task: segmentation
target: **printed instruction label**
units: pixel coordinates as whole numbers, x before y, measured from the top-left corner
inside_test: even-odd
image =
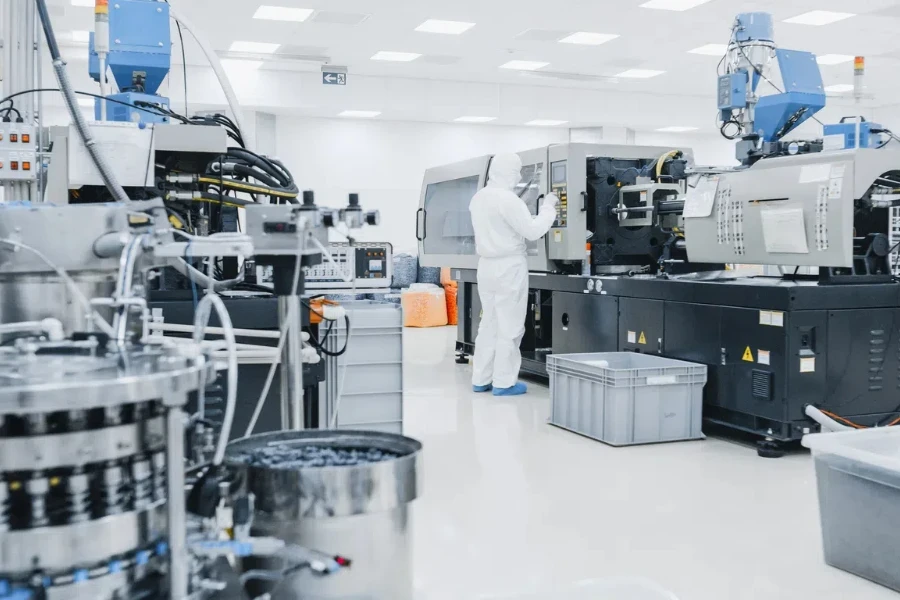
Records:
[[[647,376],[647,385],[651,386],[666,385],[673,385],[677,383],[677,377],[672,375],[667,376]]]
[[[562,239],[562,233],[560,230],[556,230],[555,232],[554,230],[554,241],[557,243],[561,243]]]
[[[812,373],[816,371],[816,361],[815,357],[800,358],[800,373]]]
[[[757,362],[762,365],[770,365],[770,351],[764,350],[759,350],[757,357]]]
[[[634,331],[628,331],[627,334],[627,340],[629,344],[633,344],[637,343],[637,333]]]
[[[760,311],[760,319],[759,321],[760,325],[779,327],[784,327],[784,313],[779,311]]]

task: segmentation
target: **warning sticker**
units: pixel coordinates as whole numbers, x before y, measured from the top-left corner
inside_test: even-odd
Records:
[[[809,357],[805,358],[800,358],[800,373],[812,373],[816,371],[816,361],[815,357]]]
[[[744,352],[742,360],[748,362],[755,362],[754,358],[753,353],[750,347],[748,346]]]
[[[555,232],[554,230],[554,240],[557,244],[562,242],[562,233],[560,230],[556,230]]]
[[[770,365],[770,351],[764,350],[759,350],[757,356],[757,363],[764,365]]]
[[[638,343],[642,345],[646,345],[647,344],[647,340],[644,332],[641,332],[638,342]]]
[[[629,344],[633,344],[637,343],[637,333],[633,331],[628,331],[627,334],[627,339]]]

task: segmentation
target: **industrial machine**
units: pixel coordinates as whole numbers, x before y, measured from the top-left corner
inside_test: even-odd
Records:
[[[559,217],[545,240],[530,249],[531,289],[525,336],[522,346],[524,372],[545,377],[547,354],[616,351],[651,353],[706,364],[710,372],[704,400],[705,423],[758,436],[761,456],[780,456],[783,444],[797,441],[807,432],[849,423],[859,427],[897,424],[899,412],[895,381],[900,365],[900,286],[891,273],[890,210],[896,211],[900,156],[890,130],[858,119],[824,128],[825,140],[789,140],[784,137],[826,104],[815,56],[775,47],[771,16],[753,12],[737,16],[719,82],[718,106],[724,136],[737,140],[738,168],[700,168],[693,164],[690,149],[570,144],[522,152],[524,197],[534,213],[539,197],[555,191],[562,200]],[[428,170],[423,183],[418,228],[421,264],[450,267],[460,284],[458,349],[460,363],[473,351],[480,316],[473,235],[467,209],[471,196],[485,184],[491,156]],[[781,270],[783,277],[760,277],[759,265]],[[763,95],[761,83],[775,92]]]
[[[334,549],[354,539],[369,550],[377,545],[353,534],[358,513],[406,521],[406,504],[417,496],[418,442],[387,434],[316,432],[315,445],[336,461],[326,472],[364,473],[379,502],[360,502],[342,482],[330,482],[332,494],[348,494],[341,536],[331,535],[326,513],[317,536],[264,529],[257,506],[275,501],[284,488],[250,486],[240,465],[224,460],[229,439],[253,434],[268,404],[278,415],[262,429],[299,430],[316,425],[317,399],[327,338],[313,322],[345,321],[348,345],[352,323],[341,306],[313,305],[306,292],[306,274],[330,257],[329,230],[349,231],[378,222],[378,214],[364,211],[355,197],[340,211],[319,207],[311,191],[300,193],[286,165],[244,147],[242,117],[226,78],[221,79],[234,114],[191,117],[176,115],[156,92],[169,67],[170,16],[189,31],[192,27],[166,3],[153,0],[96,1],[90,72],[102,84],[92,125],[82,117],[59,50],[46,0],[13,0],[0,6],[4,74],[0,116],[0,407],[0,600],[249,600],[247,581],[263,581],[258,598],[280,588],[329,594],[329,577],[342,589],[366,590],[366,577],[385,571],[374,552],[361,558],[366,568],[347,576],[351,558]],[[41,29],[73,125],[50,130],[40,124]],[[372,244],[356,264],[388,277],[386,248]],[[315,463],[274,465],[298,478],[322,476]],[[412,581],[396,555],[396,585],[384,585],[399,599]],[[272,571],[242,572],[241,559],[270,560]],[[251,281],[259,265],[271,275],[270,287],[261,288]],[[400,488],[390,508],[378,486]],[[247,367],[265,367],[264,381],[248,377]],[[108,71],[122,93],[107,94]],[[244,314],[256,315],[262,322],[243,328]],[[266,445],[252,437],[242,440],[242,448]],[[277,374],[281,394],[268,394]],[[291,494],[308,498],[296,480]],[[406,542],[405,528],[391,538]]]

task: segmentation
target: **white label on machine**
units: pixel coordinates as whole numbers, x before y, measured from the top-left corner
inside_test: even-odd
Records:
[[[686,196],[683,216],[686,218],[705,218],[711,215],[715,202],[716,195],[718,191],[719,179],[718,175],[710,177],[701,177],[695,188],[689,188]]]
[[[828,189],[828,199],[833,200],[840,199],[842,195],[843,191],[843,177],[838,178],[831,178],[829,182]]]
[[[823,141],[823,150],[828,151],[841,150],[845,149],[846,139],[843,134],[833,134],[824,136]]]
[[[677,377],[673,375],[667,376],[647,376],[647,386],[672,385],[677,384]]]
[[[799,184],[814,183],[828,181],[831,176],[832,163],[825,163],[823,164],[804,165],[801,169],[799,179]]]
[[[798,208],[794,209],[764,209],[760,212],[766,251],[770,253],[797,254],[809,254],[805,218],[803,209]]]
[[[784,313],[779,311],[760,311],[760,317],[759,321],[760,325],[779,327],[784,327]]]
[[[770,351],[764,350],[758,350],[758,358],[757,362],[762,365],[770,365]]]
[[[837,164],[833,164],[830,173],[830,179],[836,179],[843,178],[845,174],[847,166],[846,164],[838,163]]]
[[[634,331],[628,331],[627,334],[627,339],[629,344],[633,344],[637,343],[637,333]]]
[[[800,373],[811,373],[815,372],[816,368],[816,361],[815,357],[809,357],[805,358],[800,358]]]

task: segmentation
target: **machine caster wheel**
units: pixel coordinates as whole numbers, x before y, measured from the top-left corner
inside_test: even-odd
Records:
[[[785,452],[781,444],[772,440],[764,440],[757,443],[757,452],[759,457],[770,459],[777,459],[785,456]]]
[[[466,355],[460,354],[456,356],[455,362],[458,364],[469,364],[469,357]]]

